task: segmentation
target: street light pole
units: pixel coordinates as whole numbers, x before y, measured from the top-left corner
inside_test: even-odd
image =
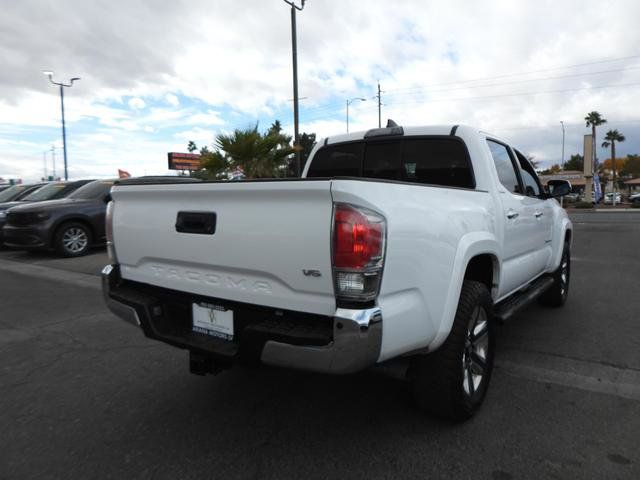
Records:
[[[43,150],[43,154],[44,172],[43,181],[46,181],[48,177],[47,174],[47,163],[46,158],[47,150],[45,150],[44,152]]]
[[[52,145],[51,149],[52,159],[52,172],[53,180],[55,180],[56,171],[55,170],[55,146]]]
[[[565,142],[565,129],[564,122],[562,121],[560,121],[562,128],[562,154],[561,161],[562,169],[564,170],[564,162]]]
[[[53,72],[49,71],[44,71],[43,73],[48,76],[50,82],[55,85],[59,86],[60,95],[61,103],[62,127],[63,145],[64,167],[64,172],[65,180],[68,180],[67,154],[66,137],[65,115],[64,108],[64,87],[71,87],[76,80],[80,80],[80,77],[71,78],[68,84],[61,82],[55,82],[53,79]],[[55,177],[55,171],[54,174]]]
[[[366,98],[356,97],[355,98],[349,99],[346,100],[346,121],[347,133],[349,133],[349,108],[350,104],[357,100],[362,101],[366,101]]]
[[[296,158],[296,173],[297,177],[300,177],[300,163],[301,158],[299,146],[299,109],[297,69],[297,42],[296,19],[296,10],[302,11],[306,0],[301,0],[301,6],[299,7],[292,1],[285,0],[283,1],[291,6],[291,18],[292,40],[292,51],[293,73],[294,117],[294,147]]]

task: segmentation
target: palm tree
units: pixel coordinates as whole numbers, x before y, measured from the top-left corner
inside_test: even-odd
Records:
[[[596,131],[596,127],[601,125],[607,123],[606,119],[602,117],[600,113],[596,111],[592,111],[586,115],[584,119],[586,123],[586,127],[591,126],[592,130],[592,140],[593,146],[592,150],[593,160],[593,168],[595,171],[596,165]]]
[[[292,154],[293,150],[289,145],[290,138],[280,132],[279,122],[276,122],[266,134],[261,134],[258,130],[258,125],[252,128],[244,129],[237,129],[231,134],[219,134],[216,138],[215,146],[225,153],[232,167],[241,167],[246,178],[264,178],[284,176],[287,157]]]
[[[605,141],[602,143],[602,147],[605,148],[611,147],[611,158],[613,174],[613,204],[615,207],[616,183],[616,175],[615,142],[621,142],[625,141],[625,136],[620,133],[617,129],[608,131],[605,137]]]
[[[595,111],[591,111],[586,115],[584,119],[586,123],[586,127],[591,126],[592,130],[592,160],[591,173],[595,172],[597,167],[596,162],[597,162],[596,155],[596,127],[603,124],[607,122],[607,120],[603,118],[599,112]],[[598,199],[594,199],[594,201]]]

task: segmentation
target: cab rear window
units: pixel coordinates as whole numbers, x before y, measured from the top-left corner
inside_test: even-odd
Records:
[[[345,176],[402,181],[414,183],[464,188],[476,188],[471,164],[466,146],[460,139],[445,137],[410,137],[406,138],[387,140],[362,141],[331,145],[321,148],[312,160],[306,177],[338,177]]]

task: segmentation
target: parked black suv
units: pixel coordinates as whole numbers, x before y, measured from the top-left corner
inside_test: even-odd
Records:
[[[7,214],[7,223],[3,229],[5,245],[25,249],[54,249],[63,256],[70,257],[85,255],[94,244],[105,243],[105,223],[106,199],[115,180],[95,180],[81,187],[63,199],[46,201],[12,207]]]
[[[24,190],[19,195],[17,200],[0,203],[0,246],[3,242],[3,235],[2,230],[6,222],[6,214],[8,209],[26,203],[43,201],[64,198],[82,186],[92,181],[90,178],[86,180],[82,180],[67,182],[53,182],[45,184],[40,184],[34,189],[28,189],[26,194]]]

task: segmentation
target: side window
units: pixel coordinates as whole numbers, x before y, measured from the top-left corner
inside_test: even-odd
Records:
[[[460,141],[448,139],[434,138],[413,139],[408,138],[404,140],[402,160],[403,166],[401,173],[404,181],[426,184],[466,188],[475,188],[475,183],[470,163],[465,145]]]
[[[520,168],[521,176],[525,186],[525,193],[527,196],[538,197],[541,193],[542,189],[535,171],[525,156],[516,150],[516,154]]]
[[[506,146],[491,140],[487,140],[494,162],[499,179],[503,186],[510,192],[520,194],[520,188],[518,178],[510,155]]]

